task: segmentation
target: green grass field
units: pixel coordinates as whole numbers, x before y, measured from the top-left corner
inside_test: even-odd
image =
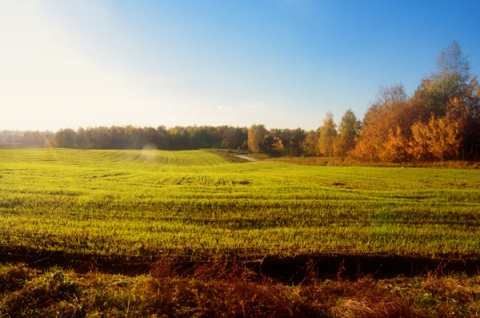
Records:
[[[442,168],[350,167],[318,166],[276,161],[239,162],[228,157],[227,152],[34,149],[0,150],[0,317],[477,317],[480,313],[480,277],[477,269],[480,252],[480,171]],[[473,264],[473,271],[467,272],[459,264]],[[180,267],[193,262],[193,268]]]
[[[477,258],[480,254],[480,171],[431,168],[332,167],[308,166],[272,161],[233,163],[210,152],[198,151],[165,152],[160,151],[33,149],[0,150],[0,249],[11,251],[24,248],[42,251],[59,251],[67,253],[110,256],[154,256],[167,253],[190,255],[280,255],[285,256],[318,254],[337,255],[397,255],[418,257]]]

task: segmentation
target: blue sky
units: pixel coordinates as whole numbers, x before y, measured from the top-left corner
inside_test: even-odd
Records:
[[[337,122],[349,107],[361,119],[375,98],[379,87],[402,83],[410,95],[422,80],[435,70],[435,61],[440,52],[454,41],[458,42],[470,62],[472,74],[480,74],[480,0],[445,1],[441,0],[410,1],[326,0],[186,1],[170,0],[142,1],[102,0],[66,1],[42,0],[0,0],[0,129],[38,130],[131,124],[136,126],[215,125],[249,126],[253,124],[263,124],[268,128],[290,128],[317,129],[322,123],[326,112],[332,111]]]

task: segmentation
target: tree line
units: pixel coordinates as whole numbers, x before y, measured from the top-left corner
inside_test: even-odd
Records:
[[[234,149],[266,154],[272,156],[301,156],[322,155],[316,149],[316,140],[320,134],[316,131],[306,131],[300,128],[294,129],[272,129],[268,130],[262,125],[253,125],[249,127],[215,126],[189,126],[185,127],[179,126],[168,128],[161,126],[156,128],[150,127],[120,126],[79,128],[75,130],[70,128],[61,129],[55,133],[35,131],[3,131],[0,135],[0,146],[7,147],[50,147],[84,149],[141,149],[147,145],[161,150],[189,150],[207,148]]]
[[[226,126],[213,127],[211,126],[192,126],[184,127],[178,126],[167,129],[163,125],[156,128],[151,127],[117,126],[108,127],[80,128],[76,131],[72,129],[63,129],[57,132],[52,140],[52,144],[56,147],[86,149],[141,149],[147,145],[164,150],[187,150],[207,148],[246,149],[247,128],[242,128]]]
[[[163,125],[156,128],[148,127],[121,126],[82,128],[75,130],[69,128],[59,130],[49,142],[50,146],[65,148],[90,149],[141,149],[147,145],[163,150],[188,150],[210,148],[243,150],[266,154],[272,156],[300,156],[305,155],[304,148],[304,143],[307,133],[302,129],[298,128],[294,130],[288,129],[274,129],[266,130],[263,125],[253,125],[249,128],[245,127],[219,126],[178,126],[166,129]]]
[[[0,147],[54,147],[88,149],[141,149],[147,145],[166,150],[184,150],[208,148],[236,149],[266,154],[270,156],[348,156],[360,160],[390,162],[450,160],[480,160],[480,89],[477,76],[471,76],[469,63],[457,43],[453,42],[447,49],[441,52],[438,58],[436,71],[423,79],[411,97],[407,96],[402,85],[380,88],[377,99],[370,107],[360,122],[352,110],[347,110],[337,126],[331,112],[327,113],[321,126],[316,130],[306,131],[300,128],[294,129],[266,129],[264,125],[256,124],[249,127],[214,126],[195,126],[166,128],[162,125],[156,128],[127,126],[95,127],[81,128],[75,130],[68,128],[59,130],[55,133],[34,131],[21,132],[4,131],[0,132]]]
[[[471,76],[468,60],[463,54],[458,43],[453,42],[447,49],[441,52],[438,58],[436,71],[423,79],[411,97],[407,95],[402,84],[389,87],[380,87],[377,99],[368,110],[362,121],[358,121],[354,113],[350,109],[345,113],[339,125],[335,124],[332,113],[327,113],[323,123],[318,130],[307,132],[301,142],[300,154],[312,156],[347,156],[364,161],[391,162],[426,161],[461,160],[480,160],[480,88],[477,76]],[[249,128],[248,142],[250,150],[254,152],[270,152],[282,154],[284,139],[273,131],[267,132],[262,125],[255,125]]]
[[[29,131],[7,130],[0,130],[0,148],[11,148],[34,147],[50,147],[55,134],[50,131]]]

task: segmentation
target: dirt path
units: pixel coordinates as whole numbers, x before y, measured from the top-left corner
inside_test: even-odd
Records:
[[[258,159],[244,155],[235,155],[235,156],[244,160],[252,162],[255,162],[260,161]]]

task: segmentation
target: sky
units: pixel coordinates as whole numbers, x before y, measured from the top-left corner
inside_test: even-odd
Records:
[[[148,0],[136,1],[114,0],[0,0],[0,130],[56,130],[67,128],[125,125],[157,127],[223,125],[247,127],[253,124],[264,124],[266,128],[316,129],[321,126],[327,112],[332,112],[337,123],[349,108],[361,119],[377,96],[379,87],[403,84],[408,94],[412,95],[422,80],[434,72],[438,55],[454,41],[458,43],[470,63],[472,75],[480,74],[480,1],[476,0],[240,0]]]

